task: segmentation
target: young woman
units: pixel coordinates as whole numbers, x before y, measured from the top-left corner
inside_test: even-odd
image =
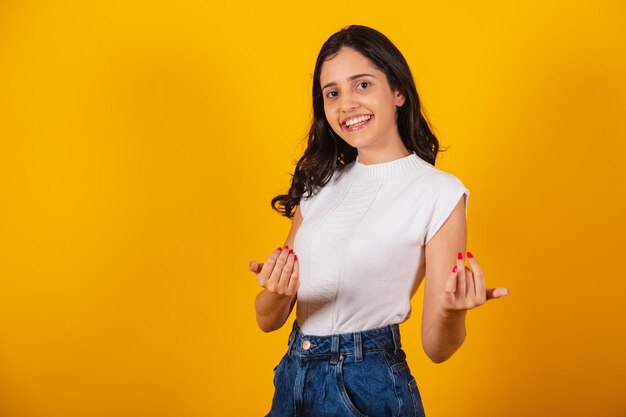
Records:
[[[411,312],[410,300],[423,280],[425,284],[421,332],[424,351],[435,364],[449,359],[465,340],[465,313],[491,299],[508,295],[506,288],[487,289],[480,266],[469,251],[466,255],[471,268],[465,267],[466,225],[468,190],[455,176],[433,167],[440,146],[422,113],[419,97],[408,65],[401,53],[383,34],[369,27],[352,25],[334,34],[323,44],[315,65],[313,84],[314,119],[309,133],[307,150],[297,163],[288,194],[274,197],[272,207],[293,221],[284,246],[275,249],[263,263],[251,261],[249,266],[263,288],[255,300],[257,323],[266,332],[282,328],[297,301],[296,319],[288,341],[288,350],[274,370],[275,392],[269,416],[425,416],[422,399],[401,347],[399,324],[407,320]]]

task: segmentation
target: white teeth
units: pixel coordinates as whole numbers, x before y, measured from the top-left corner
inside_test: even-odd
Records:
[[[350,127],[358,123],[360,123],[369,120],[371,117],[371,115],[364,115],[366,116],[362,116],[355,118],[347,120],[345,123],[347,127]]]

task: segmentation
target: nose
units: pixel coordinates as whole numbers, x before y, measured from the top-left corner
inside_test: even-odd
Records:
[[[358,100],[356,98],[353,93],[344,93],[341,98],[340,109],[345,113],[351,112],[359,106]]]

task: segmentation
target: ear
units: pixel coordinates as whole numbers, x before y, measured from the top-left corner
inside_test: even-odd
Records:
[[[405,97],[401,92],[397,91],[395,93],[395,103],[396,107],[402,107],[405,101]]]

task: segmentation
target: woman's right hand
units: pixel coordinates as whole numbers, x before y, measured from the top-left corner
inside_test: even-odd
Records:
[[[250,262],[248,267],[250,271],[256,273],[258,284],[269,292],[277,295],[291,297],[296,294],[299,286],[299,262],[296,254],[287,245],[283,248],[278,248],[267,258],[265,262],[260,264],[253,260]]]

